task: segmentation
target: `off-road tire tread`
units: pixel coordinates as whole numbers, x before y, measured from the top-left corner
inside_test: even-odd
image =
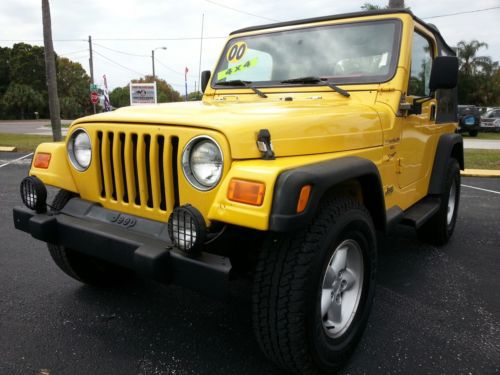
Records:
[[[59,268],[69,276],[81,282],[84,282],[75,271],[72,267],[70,262],[68,258],[66,249],[62,246],[48,243],[49,252],[54,261]],[[76,195],[65,190],[60,190],[56,195],[52,203],[51,210],[55,211],[59,211],[66,205],[69,200]]]
[[[458,190],[458,197],[460,197],[460,167],[458,161],[455,159],[450,159],[446,173],[445,190],[440,196],[442,201],[439,209],[433,217],[419,228],[417,231],[418,238],[423,242],[437,246],[443,246],[448,242],[453,232],[448,233],[448,228],[446,220],[448,203],[447,199],[452,180],[458,174],[459,178],[459,182],[456,187]],[[455,210],[457,211],[455,214],[455,221],[457,217],[459,206],[459,198],[456,202]]]
[[[92,259],[92,264],[88,264],[89,257],[82,254],[75,253],[71,256],[79,256],[80,258],[70,260],[71,250],[59,245],[48,243],[49,253],[58,267],[69,276],[80,282],[98,287],[107,286],[115,286],[126,284],[133,280],[134,276],[133,272],[107,262],[96,259]],[[64,190],[60,190],[56,195],[52,203],[51,211],[59,211],[67,204],[70,199],[76,196],[74,193]],[[97,265],[100,269],[95,268]]]
[[[301,322],[305,317],[306,312],[302,307],[303,302],[306,298],[308,272],[316,254],[316,244],[324,238],[328,230],[338,217],[351,210],[362,210],[371,222],[370,216],[366,208],[352,198],[346,197],[339,198],[328,198],[323,201],[320,210],[312,222],[306,229],[293,234],[281,235],[269,239],[262,249],[256,269],[253,290],[253,325],[257,340],[266,356],[284,368],[298,374],[316,374],[320,373],[311,356],[308,352],[304,340],[306,336],[306,328],[301,324],[288,324],[294,322]],[[341,358],[339,365],[345,361]]]

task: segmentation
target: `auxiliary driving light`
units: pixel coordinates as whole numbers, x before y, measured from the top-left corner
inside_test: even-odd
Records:
[[[41,180],[34,176],[28,176],[22,180],[20,187],[21,198],[23,202],[29,209],[34,210],[38,213],[42,213],[46,212],[47,208],[46,209],[47,190],[44,184]]]
[[[185,205],[174,209],[168,221],[168,233],[175,246],[184,251],[190,253],[195,251],[205,242],[206,236],[205,222],[201,213],[195,208],[190,205]]]

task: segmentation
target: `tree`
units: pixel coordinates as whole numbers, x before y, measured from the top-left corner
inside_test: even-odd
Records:
[[[476,40],[472,40],[471,42],[460,41],[457,45],[457,55],[460,61],[460,67],[461,71],[470,76],[471,75],[476,74],[478,69],[488,58],[481,56],[476,56],[479,49],[483,48],[488,48],[487,44]]]
[[[457,44],[457,56],[459,59],[459,78],[458,93],[459,103],[464,104],[473,104],[481,106],[488,106],[498,104],[500,99],[500,87],[497,80],[499,70],[499,63],[486,56],[477,56],[480,49],[488,47],[486,43],[475,40],[469,42],[461,41]]]
[[[116,108],[124,107],[130,105],[130,89],[128,85],[124,87],[118,87],[114,89],[110,92],[110,101],[112,106]]]
[[[0,47],[0,98],[4,94],[8,87],[10,82],[10,61],[11,49],[7,48]]]
[[[188,101],[198,101],[202,99],[203,95],[204,94],[199,91],[195,91],[188,94]]]
[[[374,4],[367,2],[362,5],[361,8],[367,11],[386,9],[409,9],[411,8],[405,6],[405,4],[404,0],[389,0],[389,2],[387,6],[382,6]]]
[[[61,114],[63,118],[70,119],[79,117],[92,112],[92,105],[89,99],[89,90],[90,78],[79,63],[73,62],[66,58],[57,58],[57,77],[58,91],[60,98]]]
[[[45,56],[45,61],[50,113],[53,137],[54,141],[60,141],[62,138],[61,129],[60,106],[57,88],[57,84],[56,65],[53,47],[50,10],[48,0],[42,0],[43,37],[44,38]]]
[[[404,0],[389,0],[388,8],[393,9],[403,9],[405,8],[405,4]]]
[[[38,92],[34,90],[31,86],[23,84],[11,83],[2,98],[2,104],[5,110],[15,112],[21,119],[25,119],[26,115],[29,114],[28,118],[34,118],[33,112],[35,111],[39,112],[44,105],[43,96]]]
[[[35,90],[42,93],[47,93],[47,85],[45,73],[44,48],[39,46],[34,46],[24,43],[18,43],[14,44],[10,52],[9,66],[10,72],[9,76],[11,82],[15,82],[21,84],[25,84],[30,86]]]

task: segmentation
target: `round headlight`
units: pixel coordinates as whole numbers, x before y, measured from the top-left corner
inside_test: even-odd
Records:
[[[83,129],[77,129],[71,136],[68,142],[68,151],[70,159],[72,164],[77,170],[82,171],[86,170],[89,166],[91,162],[92,154],[90,137],[88,135]]]
[[[182,164],[184,174],[190,183],[196,188],[200,190],[209,190],[216,186],[221,178],[223,170],[223,156],[220,147],[213,139],[206,136],[201,136],[191,140],[185,148],[182,157]]]

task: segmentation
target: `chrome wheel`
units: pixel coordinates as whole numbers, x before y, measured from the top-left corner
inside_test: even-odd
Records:
[[[330,260],[326,269],[322,284],[321,307],[321,314],[323,326],[327,335],[333,338],[339,337],[348,329],[352,322],[358,308],[361,296],[363,281],[364,268],[362,251],[358,243],[351,238],[342,242],[335,250]]]
[[[456,182],[454,178],[452,184],[452,186],[451,184],[449,195],[447,211],[447,225],[450,225],[453,219],[456,203],[456,190],[457,192]]]

